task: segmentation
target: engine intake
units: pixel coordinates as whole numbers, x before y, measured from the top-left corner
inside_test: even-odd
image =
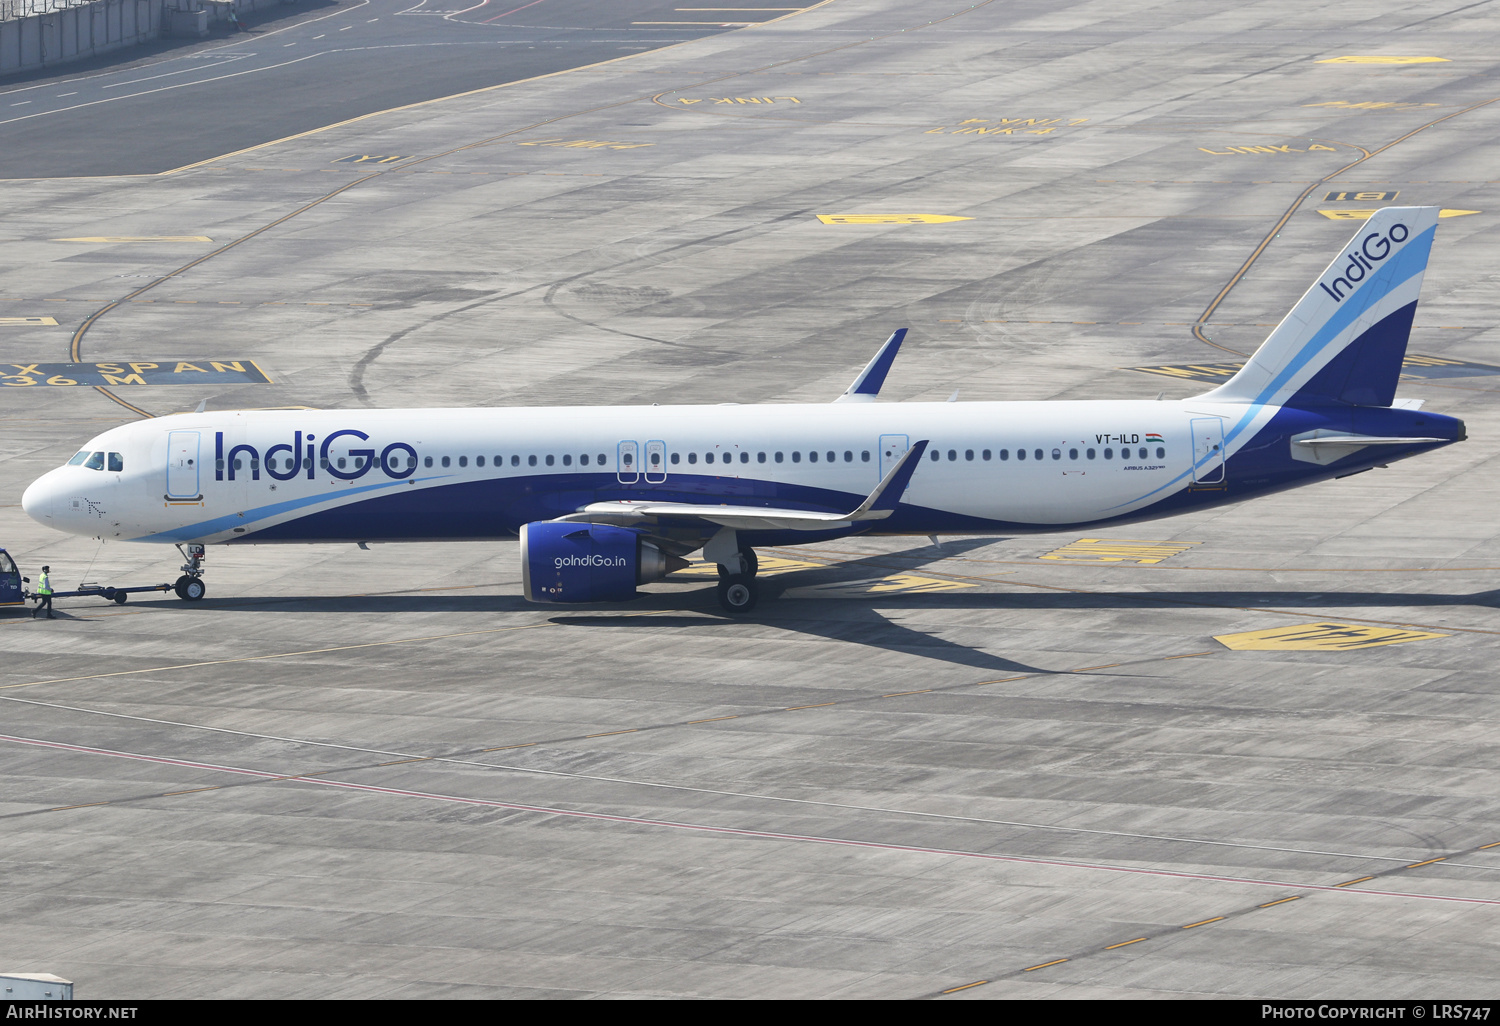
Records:
[[[627,600],[636,597],[636,586],[660,578],[687,565],[687,561],[662,551],[633,531],[615,526],[544,521],[525,524],[519,531],[524,595],[528,601],[543,603],[572,603]]]

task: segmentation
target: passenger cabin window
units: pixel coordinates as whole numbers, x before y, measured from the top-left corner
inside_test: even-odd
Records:
[[[467,456],[460,456],[458,459],[458,465],[461,467],[466,467],[468,463],[468,459]]]
[[[1017,460],[1023,460],[1027,459],[1027,451],[1023,449],[1017,449]]]
[[[698,461],[698,457],[696,453],[689,452],[688,455],[688,464],[696,464]]]
[[[477,467],[484,467],[486,459],[484,455],[476,456],[475,461]]]
[[[675,465],[680,464],[680,454],[675,452],[670,455],[670,462]]]
[[[555,465],[555,458],[553,454],[548,454],[545,458],[546,465],[550,467]]]
[[[792,461],[794,463],[801,463],[801,455],[800,451],[793,451],[791,455]]]
[[[512,455],[510,459],[511,466],[515,467],[520,465],[520,459],[519,455]]]
[[[1156,458],[1161,459],[1165,458],[1165,447],[1158,447],[1156,450]]]
[[[818,462],[818,453],[815,451],[809,451],[808,458],[809,462],[814,463]],[[795,459],[795,453],[794,455],[794,461]]]
[[[571,454],[564,454],[562,457],[562,462],[564,466],[571,466],[572,462],[572,458]]]

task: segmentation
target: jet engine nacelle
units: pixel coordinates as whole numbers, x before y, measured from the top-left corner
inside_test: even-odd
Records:
[[[529,601],[545,603],[571,603],[601,601],[622,601],[636,597],[636,586],[660,578],[687,565],[686,561],[663,552],[634,531],[614,526],[545,521],[528,523],[520,529],[520,542],[524,596]]]

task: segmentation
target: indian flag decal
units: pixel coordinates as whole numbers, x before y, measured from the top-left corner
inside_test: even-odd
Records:
[[[1147,433],[1145,437],[1147,442],[1161,442],[1165,440],[1162,435],[1155,433]]]

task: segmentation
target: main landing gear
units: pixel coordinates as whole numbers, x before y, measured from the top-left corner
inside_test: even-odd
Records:
[[[202,580],[205,549],[202,544],[190,544],[185,547],[179,543],[178,547],[187,561],[181,566],[182,574],[172,587],[178,597],[186,601],[199,601],[206,595],[206,586]]]
[[[754,609],[758,600],[758,585],[755,579],[758,571],[758,560],[753,550],[748,547],[741,547],[733,561],[738,566],[718,564],[719,580],[717,590],[717,599],[722,608],[731,614],[738,615],[747,613]]]

